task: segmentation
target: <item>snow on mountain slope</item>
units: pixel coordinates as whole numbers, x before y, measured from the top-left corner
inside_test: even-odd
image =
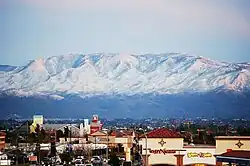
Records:
[[[101,53],[97,54],[87,54],[89,55],[74,54],[63,56],[53,57],[46,59],[40,59],[32,61],[25,66],[14,68],[11,70],[2,70],[0,73],[0,91],[12,91],[33,94],[45,94],[64,93],[69,94],[73,93],[80,94],[107,94],[118,93],[122,94],[151,93],[168,94],[190,92],[206,92],[213,91],[217,89],[222,89],[238,91],[250,90],[250,64],[246,63],[233,64],[218,62],[204,58],[178,53],[154,54],[139,55],[125,54],[108,54]]]

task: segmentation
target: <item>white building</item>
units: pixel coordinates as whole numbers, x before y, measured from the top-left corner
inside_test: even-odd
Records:
[[[148,165],[181,165],[179,166],[186,165],[215,165],[216,161],[214,156],[215,152],[215,146],[205,146],[207,147],[199,146],[184,146],[184,141],[182,137],[177,133],[165,128],[154,130],[146,134],[147,140],[145,136],[139,141],[143,148],[142,155],[143,153],[144,162],[148,162]],[[146,149],[147,146],[147,151]]]
[[[195,166],[216,165],[221,166],[229,163],[229,165],[245,165],[250,164],[250,137],[238,136],[234,137],[226,136],[222,136],[216,137],[216,146],[207,146],[201,145],[185,146],[183,143],[183,138],[177,133],[165,128],[161,128],[152,131],[146,134],[139,142],[143,149],[142,154],[145,163],[147,162],[149,166],[178,165],[178,166],[189,165]]]
[[[9,159],[8,158],[7,154],[5,154],[1,152],[0,153],[0,165],[11,165],[11,160]]]

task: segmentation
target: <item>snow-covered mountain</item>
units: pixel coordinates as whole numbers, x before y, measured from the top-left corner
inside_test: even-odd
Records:
[[[10,66],[4,65],[0,66],[0,110],[3,117],[12,114],[22,115],[24,117],[29,117],[36,113],[51,117],[68,117],[91,116],[91,114],[96,113],[103,117],[111,118],[116,117],[181,117],[185,116],[192,117],[202,116],[209,117],[219,117],[244,118],[249,117],[250,107],[250,63],[241,63],[235,64],[223,62],[218,62],[204,58],[180,53],[152,54],[143,55],[121,54],[110,54],[98,53],[85,55],[75,54],[39,59],[31,61],[25,66]]]
[[[206,92],[222,90],[239,91],[250,90],[250,63],[241,63],[235,64],[222,62],[218,62],[204,58],[180,53],[152,54],[141,55],[123,54],[110,54],[98,53],[85,55],[79,54],[72,54],[63,56],[51,57],[47,59],[40,59],[31,61],[27,65],[18,67],[0,66],[0,90],[3,92],[15,93],[21,95],[32,95],[37,94],[41,95],[70,94],[78,94],[83,97],[87,95],[114,94],[128,94],[130,95],[142,93],[173,94],[181,93]]]

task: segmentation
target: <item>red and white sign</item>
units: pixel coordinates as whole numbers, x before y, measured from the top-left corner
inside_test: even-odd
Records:
[[[29,156],[29,161],[37,161],[37,156]]]

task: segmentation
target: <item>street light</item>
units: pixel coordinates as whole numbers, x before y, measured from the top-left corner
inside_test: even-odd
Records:
[[[132,148],[134,147],[130,147],[132,143],[133,145],[133,142],[131,142],[131,136],[130,136],[126,133],[122,131],[119,131],[124,134],[125,134],[126,138],[127,139],[125,145],[126,143],[126,152],[125,150],[126,154],[126,162],[127,160],[127,153],[129,152],[129,158],[128,156],[129,160],[127,161],[131,161],[131,154],[128,150],[128,149],[131,150],[131,148],[134,149]]]
[[[96,136],[94,136],[95,140],[95,150],[94,148],[95,156],[97,154],[96,151]]]
[[[147,143],[147,137],[146,133],[144,129],[140,128],[140,130],[142,130],[145,137],[145,141],[146,151],[145,164],[147,166],[148,166],[148,159],[147,150],[148,152]]]
[[[107,139],[106,137],[107,140],[107,144],[106,153],[107,163],[108,161],[108,152],[109,148],[108,150],[109,146],[108,148],[109,144],[109,131],[107,129],[107,135],[106,133]]]

